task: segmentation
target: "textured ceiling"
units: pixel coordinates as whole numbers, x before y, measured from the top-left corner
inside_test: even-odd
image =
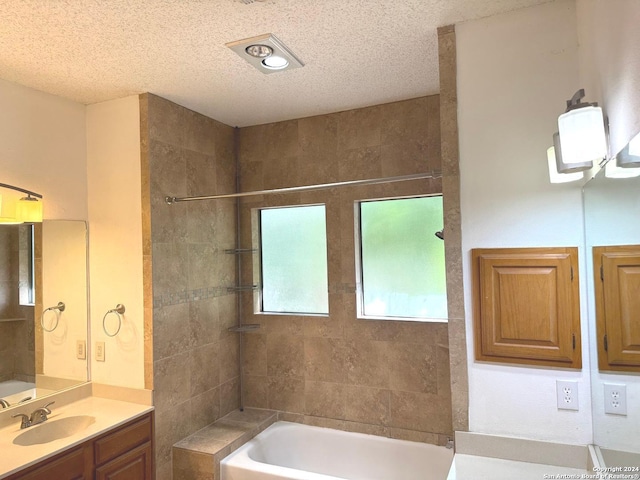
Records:
[[[438,93],[437,27],[491,15],[549,1],[545,0],[237,0],[0,0],[0,78],[88,104],[145,92],[156,94],[233,126],[244,126],[320,114]],[[306,63],[304,68],[267,75],[260,73],[226,47],[225,43],[265,33],[274,33]]]

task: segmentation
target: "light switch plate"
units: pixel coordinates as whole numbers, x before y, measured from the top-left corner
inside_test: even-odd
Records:
[[[76,353],[77,359],[82,360],[86,360],[86,341],[84,340],[77,340],[76,345]]]
[[[96,358],[96,361],[103,362],[105,361],[105,342],[96,342],[96,350],[95,354]]]

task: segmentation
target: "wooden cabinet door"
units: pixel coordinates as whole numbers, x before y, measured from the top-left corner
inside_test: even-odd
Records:
[[[581,362],[578,269],[578,250],[574,247],[558,248],[472,249],[475,341],[476,359],[482,361],[581,368]]]
[[[593,247],[594,271],[594,288],[596,307],[596,319],[598,342],[599,369],[604,370],[611,370],[640,372],[640,245]]]
[[[36,466],[11,476],[6,480],[91,480],[93,477],[93,461],[91,449],[85,446],[81,446],[66,452],[65,452],[41,463]]]
[[[151,443],[146,443],[100,467],[96,469],[95,480],[152,480],[152,448]]]

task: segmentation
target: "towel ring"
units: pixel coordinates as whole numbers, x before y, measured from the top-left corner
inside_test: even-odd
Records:
[[[41,326],[44,331],[49,332],[53,332],[57,328],[59,321],[59,314],[65,310],[66,306],[63,302],[58,302],[58,304],[54,306],[46,308],[42,313],[41,318]],[[55,325],[50,329],[46,328],[44,324],[44,316],[47,311],[54,311],[57,310],[56,314],[56,318]]]
[[[121,328],[122,324],[122,316],[125,312],[125,306],[122,304],[117,304],[116,308],[107,311],[103,318],[103,329],[106,335],[110,337],[116,336],[119,332]],[[114,313],[117,315],[119,323],[118,322],[118,327],[114,333],[112,334],[107,331],[106,324],[106,319],[108,315]]]

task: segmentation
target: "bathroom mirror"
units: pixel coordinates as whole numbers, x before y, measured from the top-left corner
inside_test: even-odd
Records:
[[[0,411],[25,401],[33,400],[88,380],[88,367],[86,354],[88,306],[87,273],[87,227],[85,221],[63,220],[45,220],[42,224],[0,225]]]
[[[596,331],[596,315],[594,291],[594,282],[598,280],[599,274],[594,278],[593,246],[640,245],[640,176],[629,178],[607,178],[603,169],[584,186],[583,193],[585,220],[585,255],[587,267],[588,303],[592,397],[592,405],[594,436],[595,443],[601,447],[607,465],[621,465],[620,455],[626,455],[625,451],[640,454],[640,373],[616,372],[598,369],[598,344],[604,340]],[[626,403],[627,415],[605,413],[605,404],[608,400],[605,394],[606,385],[624,386],[626,391]],[[631,455],[626,463],[637,464],[640,455]],[[632,337],[634,343],[638,330],[633,330],[626,333]],[[596,274],[601,269],[596,265]]]

